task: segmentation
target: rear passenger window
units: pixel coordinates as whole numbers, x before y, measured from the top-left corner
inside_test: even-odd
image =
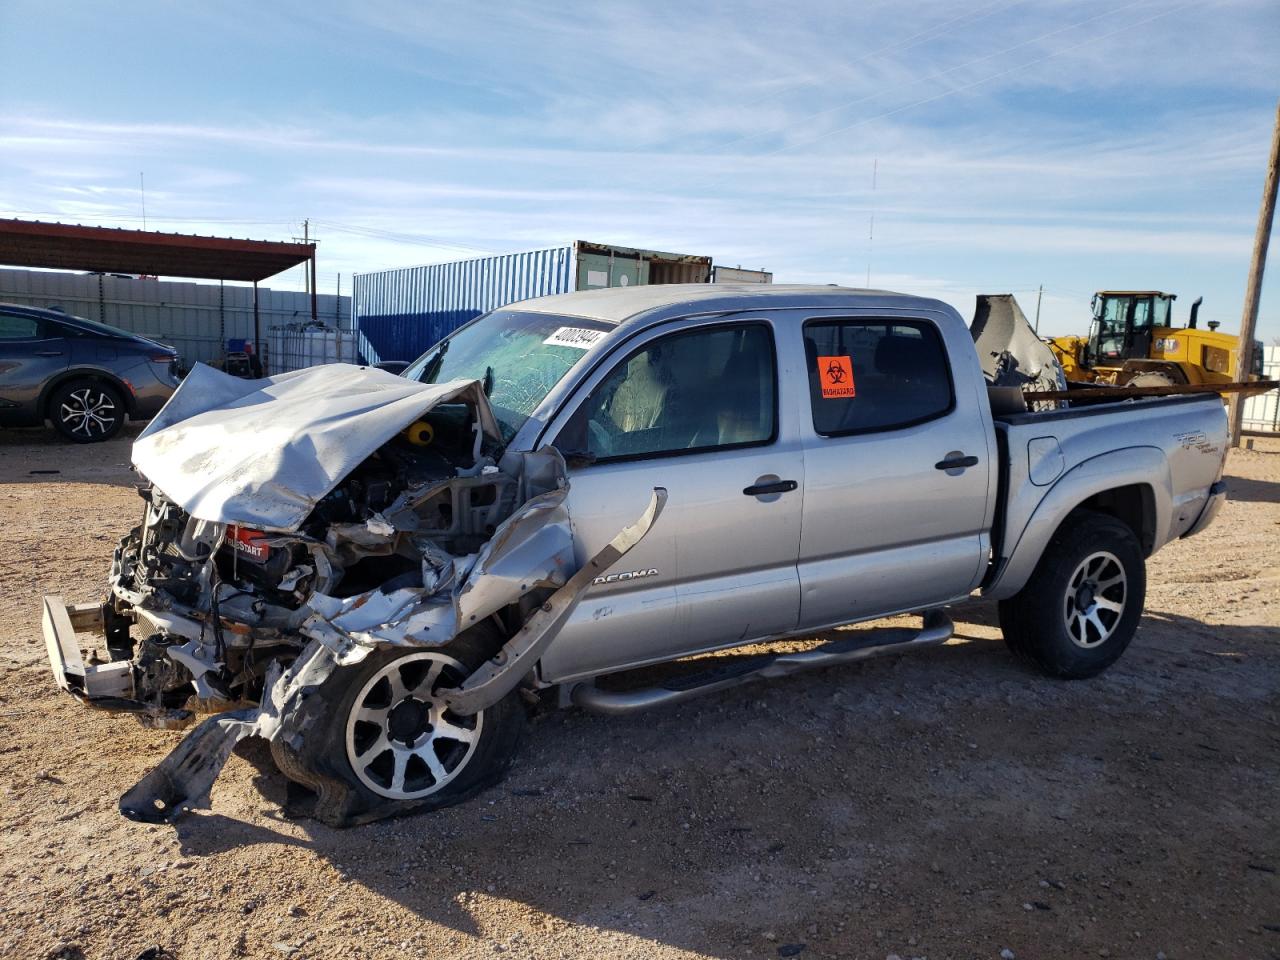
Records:
[[[953,393],[948,361],[938,333],[933,326],[923,321],[842,319],[830,321],[809,321],[804,330],[814,430],[822,435],[833,436],[899,429],[942,416],[953,408]]]
[[[39,329],[39,322],[36,318],[20,315],[5,313],[0,313],[0,339],[36,339]]]

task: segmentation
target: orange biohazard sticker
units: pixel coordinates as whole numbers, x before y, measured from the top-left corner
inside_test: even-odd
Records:
[[[821,388],[821,394],[824,399],[853,398],[856,394],[850,356],[818,356],[817,365]]]

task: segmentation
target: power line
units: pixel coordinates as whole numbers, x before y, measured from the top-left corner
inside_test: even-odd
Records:
[[[1193,1],[1153,15],[1104,34],[1079,41],[1042,56],[959,86],[858,121],[852,124],[780,146],[772,150],[749,155],[753,158],[768,157],[792,148],[821,140],[916,107],[940,100],[1010,74],[1021,71],[1089,44],[1096,43],[1196,5]],[[1063,27],[993,54],[978,58],[921,79],[915,83],[935,79],[1066,31],[1076,29],[1102,17],[1139,5],[1145,0],[1134,0],[1123,6]],[[780,132],[830,112],[873,99],[880,94],[873,94],[809,116],[769,132]]]
[[[912,80],[909,85],[913,86],[943,78],[977,64],[1012,52],[1064,32],[1078,28],[1096,20],[1116,14],[1147,1],[1145,0],[1131,0],[1131,2],[1084,19],[1055,29],[1039,36],[1023,41],[1001,50],[972,59],[958,65]],[[816,112],[773,128],[742,135],[721,145],[720,149],[743,142],[783,132],[831,113],[881,97],[882,92],[878,91]]]
[[[993,14],[992,8],[1000,8],[999,13],[1026,2],[1026,0],[994,0],[978,10],[960,15],[916,33],[908,37],[872,51],[844,65],[847,69],[887,55],[912,49],[934,38],[944,30],[966,20],[979,20]],[[819,86],[819,80],[787,84],[783,89],[749,101],[743,105],[751,106],[758,105],[801,88]],[[755,136],[754,134],[737,138],[721,146],[727,146]]]
[[[495,252],[491,249],[467,243],[426,235],[394,231],[335,221],[316,219],[314,223],[339,232],[372,239],[381,239],[401,243],[453,249],[469,252],[488,254]]]

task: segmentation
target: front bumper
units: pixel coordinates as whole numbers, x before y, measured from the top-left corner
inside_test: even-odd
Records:
[[[57,685],[85,705],[110,711],[133,714],[144,726],[159,729],[179,729],[190,721],[192,714],[190,710],[167,708],[137,700],[132,661],[118,660],[85,664],[77,634],[92,634],[105,637],[107,614],[105,604],[66,604],[61,596],[50,595],[43,598],[42,627],[51,669]]]
[[[1210,487],[1208,499],[1199,516],[1187,531],[1183,534],[1183,538],[1192,536],[1202,531],[1212,523],[1225,502],[1227,497],[1226,482],[1219,480]]]
[[[43,598],[42,627],[49,659],[55,680],[61,689],[86,702],[131,700],[134,694],[132,668],[128,660],[86,665],[77,641],[77,632],[105,634],[103,604],[66,604],[61,596],[51,595]]]

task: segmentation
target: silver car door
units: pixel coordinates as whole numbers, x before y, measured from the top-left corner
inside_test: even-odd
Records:
[[[970,343],[945,344],[944,328],[927,317],[817,316],[808,314],[794,318],[803,337],[807,370],[802,378],[806,411],[801,425],[807,470],[799,567],[802,590],[800,626],[808,628],[926,607],[967,594],[980,581],[988,548],[989,506],[995,451],[988,449],[988,433],[968,369],[954,376],[947,356],[973,350]]]
[[[570,462],[568,502],[578,554],[590,556],[643,506],[655,485],[667,488],[669,500],[659,521],[617,568],[598,578],[542,659],[543,679],[559,682],[792,631],[799,615],[799,584],[795,566],[799,548],[801,495],[804,479],[794,399],[781,397],[774,326],[771,320],[748,318],[667,324],[627,342],[582,385],[547,432]]]

